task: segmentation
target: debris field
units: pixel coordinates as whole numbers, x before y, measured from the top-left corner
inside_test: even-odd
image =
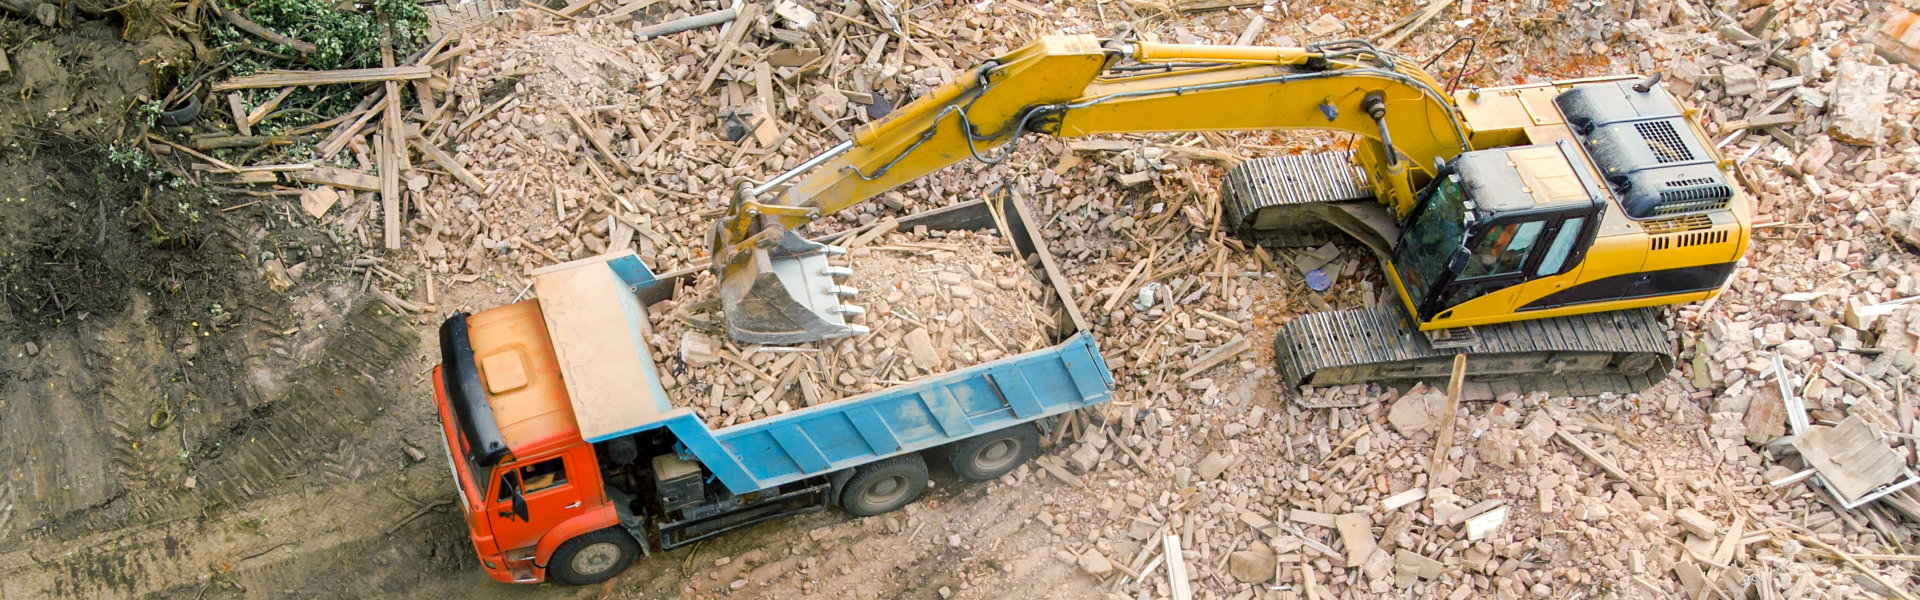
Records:
[[[754,550],[723,557],[732,572],[779,564],[780,576],[702,575],[710,554],[653,556],[677,578],[650,591],[694,597],[868,596],[880,574],[801,555],[861,556],[833,541],[861,531],[889,544],[939,547],[943,583],[915,597],[1250,598],[1917,598],[1920,510],[1920,450],[1920,168],[1920,3],[1780,0],[1440,0],[1309,4],[1254,0],[986,0],[981,2],[580,0],[559,5],[477,3],[485,19],[434,13],[445,26],[429,48],[361,78],[380,91],[306,137],[311,156],[261,152],[239,165],[203,154],[241,134],[156,130],[154,150],[194,159],[208,176],[263,190],[342,246],[343,276],[425,329],[443,315],[523,298],[535,267],[631,248],[659,272],[705,267],[709,231],[739,179],[767,180],[985,60],[1046,33],[1087,33],[1183,43],[1289,46],[1356,37],[1403,54],[1460,88],[1655,72],[1694,110],[1756,205],[1750,253],[1720,297],[1666,310],[1681,364],[1650,389],[1589,393],[1508,380],[1282,389],[1269,345],[1279,325],[1304,312],[1398,303],[1359,244],[1270,251],[1236,239],[1218,204],[1224,170],[1246,158],[1348,148],[1349,139],[1311,132],[1212,132],[1064,140],[1030,134],[999,164],[963,163],[818,222],[811,234],[842,231],[1004,191],[1028,204],[1117,379],[1113,402],[1054,422],[1042,457],[981,489],[1025,501],[1014,542],[963,537],[956,502],[915,507],[898,515],[750,534],[803,540],[790,551]],[[863,239],[848,257],[870,335],[788,348],[740,346],[726,337],[708,274],[651,309],[653,354],[669,363],[669,393],[719,428],[1034,349],[1062,332],[1041,280],[993,234],[896,232]],[[260,258],[262,277],[287,287],[315,285],[314,268]],[[216,85],[278,88],[315,83],[258,73]],[[1331,288],[1313,292],[1302,275],[1313,268],[1332,276]],[[1055,571],[1009,566],[1036,551]],[[440,432],[423,426],[403,437],[427,447]],[[653,597],[619,585],[609,595]]]

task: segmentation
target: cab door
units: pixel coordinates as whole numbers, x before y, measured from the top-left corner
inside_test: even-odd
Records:
[[[1549,223],[1545,217],[1505,219],[1488,224],[1475,232],[1466,262],[1443,292],[1437,319],[1470,319],[1512,312],[1521,285],[1529,279],[1528,265],[1532,262]]]
[[[1563,217],[1548,232],[1539,257],[1529,269],[1531,281],[1519,292],[1520,305],[1516,310],[1547,308],[1543,303],[1552,303],[1559,293],[1568,289],[1578,279],[1596,227],[1590,214],[1576,214]]]
[[[580,469],[587,466],[579,457],[566,454],[552,454],[501,465],[495,469],[489,496],[489,516],[498,546],[504,551],[533,546],[549,531],[564,521],[585,511],[582,488],[594,478],[581,477]],[[524,503],[524,516],[516,506],[516,494]]]

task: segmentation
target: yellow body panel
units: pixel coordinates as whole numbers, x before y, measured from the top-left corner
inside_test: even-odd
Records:
[[[1525,319],[1542,318],[1699,301],[1716,296],[1721,289],[1588,303],[1538,310],[1519,310],[1522,306],[1568,288],[1613,277],[1658,270],[1721,264],[1737,261],[1744,255],[1749,242],[1750,203],[1745,195],[1736,193],[1728,211],[1710,219],[1716,222],[1708,228],[1653,235],[1636,226],[1633,233],[1597,236],[1581,261],[1560,275],[1532,280],[1461,303],[1420,324],[1421,331],[1485,325]],[[1389,269],[1389,280],[1411,315],[1417,310],[1412,299],[1408,297],[1397,273]],[[1668,241],[1667,248],[1653,249],[1656,238]],[[1688,236],[1701,243],[1681,245]]]

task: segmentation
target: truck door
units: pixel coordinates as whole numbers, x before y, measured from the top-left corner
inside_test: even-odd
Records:
[[[518,461],[495,468],[489,515],[498,546],[504,551],[533,546],[552,528],[585,510],[581,490],[582,479],[579,475],[579,457],[557,454]],[[515,515],[514,500],[516,489],[525,502],[526,518]]]

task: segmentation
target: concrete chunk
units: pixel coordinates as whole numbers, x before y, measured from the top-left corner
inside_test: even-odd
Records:
[[[1831,99],[1829,133],[1835,140],[1848,144],[1865,146],[1878,144],[1882,139],[1881,127],[1889,101],[1889,89],[1893,73],[1891,68],[1871,66],[1857,61],[1842,62],[1838,67]]]
[[[1114,568],[1112,562],[1097,551],[1090,548],[1086,553],[1079,557],[1077,561],[1078,565],[1089,574],[1096,576],[1101,576],[1111,572]]]
[[[1713,539],[1717,534],[1718,526],[1713,520],[1691,507],[1687,507],[1674,512],[1675,522],[1684,530],[1706,539]]]
[[[916,328],[905,336],[904,341],[907,346],[914,364],[924,369],[932,369],[938,367],[941,363],[940,357],[933,344],[930,333],[924,328]]]
[[[1398,400],[1391,406],[1387,417],[1390,424],[1402,435],[1411,438],[1418,434],[1431,433],[1435,428],[1444,411],[1445,396],[1439,393],[1427,393],[1421,394],[1411,392]]]
[[[1764,88],[1764,82],[1756,70],[1743,64],[1734,63],[1724,66],[1721,71],[1724,94],[1731,97],[1749,96],[1759,92]]]
[[[1195,471],[1202,481],[1220,477],[1231,462],[1231,458],[1218,452],[1213,452],[1200,460]]]
[[[1258,584],[1270,581],[1275,576],[1276,556],[1272,551],[1257,547],[1253,549],[1234,552],[1229,556],[1228,567],[1230,574],[1236,579],[1245,583]]]
[[[1347,552],[1346,561],[1348,565],[1361,565],[1377,548],[1377,542],[1370,531],[1371,521],[1366,513],[1349,513],[1334,516],[1335,527],[1339,532]]]

